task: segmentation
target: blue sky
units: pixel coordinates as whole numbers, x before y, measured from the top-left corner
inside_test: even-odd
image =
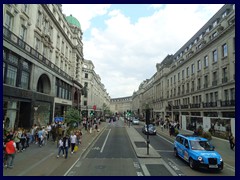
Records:
[[[152,5],[148,4],[112,4],[71,4],[69,5],[63,4],[63,13],[68,16],[71,14],[79,20],[83,33],[83,46],[84,58],[92,61],[95,67],[95,71],[101,78],[101,80],[105,87],[111,98],[130,96],[137,90],[141,82],[152,77],[156,71],[156,63],[160,63],[168,54],[173,54],[178,50],[223,6],[222,4],[168,4],[156,4]]]

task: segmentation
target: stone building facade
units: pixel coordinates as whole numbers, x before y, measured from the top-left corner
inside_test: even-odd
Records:
[[[102,116],[105,110],[110,107],[110,97],[105,88],[104,84],[102,82],[101,84],[101,79],[99,75],[95,73],[93,61],[89,60],[84,60],[83,65],[82,77],[84,86],[84,95],[82,99],[81,106],[82,112],[84,116],[91,116],[92,112],[97,117]]]
[[[152,118],[157,119],[164,119],[168,118],[173,121],[179,121],[184,129],[192,130],[200,126],[207,130],[211,127],[223,132],[230,129],[235,134],[235,5],[227,4],[222,7],[200,30],[173,55],[169,55],[160,63],[156,64],[157,72],[150,78],[141,83],[137,92],[133,93],[132,103],[133,103],[132,109],[137,113],[144,114],[146,107],[150,109]]]
[[[54,120],[54,117],[64,117],[64,114],[68,107],[74,106],[80,110],[81,93],[83,88],[81,76],[82,75],[83,55],[82,33],[80,23],[72,16],[67,17],[62,13],[61,4],[4,4],[3,7],[3,109],[4,119],[7,123],[8,128],[14,128],[19,127],[30,128],[33,124],[44,125]]]

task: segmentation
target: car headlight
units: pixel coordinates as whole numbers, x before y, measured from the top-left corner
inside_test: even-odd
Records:
[[[199,161],[203,161],[203,159],[200,155],[198,158]]]
[[[224,159],[220,158],[220,162],[224,161],[222,160]]]

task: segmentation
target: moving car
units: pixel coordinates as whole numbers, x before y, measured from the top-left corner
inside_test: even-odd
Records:
[[[215,169],[222,170],[224,165],[223,160],[220,154],[214,150],[214,146],[211,145],[207,139],[198,136],[178,134],[174,142],[174,153],[176,157],[179,157],[189,163],[190,168],[194,169],[201,168]]]
[[[132,123],[134,125],[139,125],[139,120],[137,118],[133,118]]]
[[[148,126],[148,130],[147,128],[147,124],[145,124],[142,129],[142,131],[144,134],[155,135],[156,135],[156,128],[154,124],[149,124]]]

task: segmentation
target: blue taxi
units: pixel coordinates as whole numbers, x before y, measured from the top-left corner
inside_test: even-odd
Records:
[[[202,168],[215,169],[222,170],[223,168],[223,160],[219,153],[214,150],[214,146],[211,145],[207,139],[198,136],[178,134],[174,142],[174,153],[176,157],[179,157],[188,162],[190,167],[193,169],[199,168],[204,167]]]

